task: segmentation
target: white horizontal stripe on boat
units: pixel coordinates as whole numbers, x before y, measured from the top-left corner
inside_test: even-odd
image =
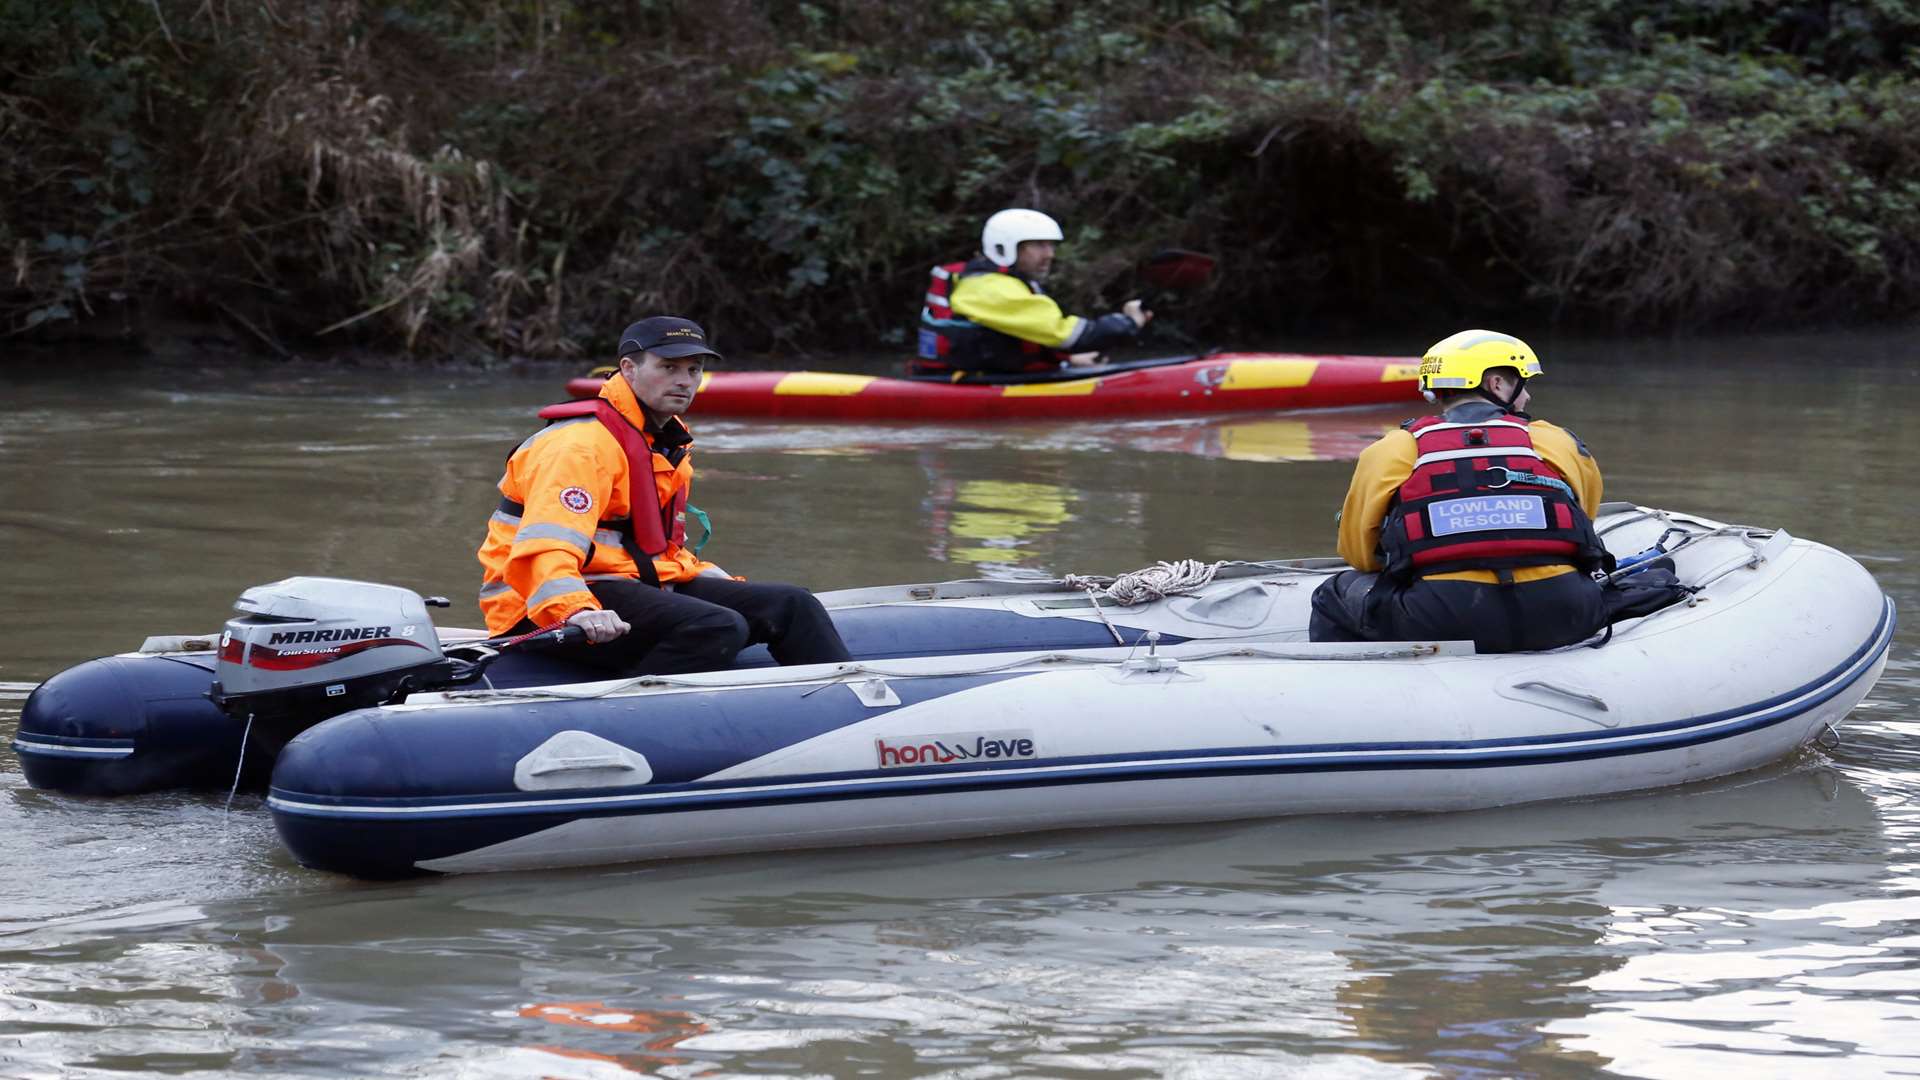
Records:
[[[548,580],[537,589],[534,594],[527,598],[528,609],[536,608],[554,597],[570,593],[590,591],[583,579],[576,577],[563,577]]]
[[[45,743],[23,736],[17,736],[13,743],[16,750],[23,752],[46,752],[66,754],[82,754],[106,756],[129,756],[135,752],[135,746],[109,747],[78,746],[61,743]]]
[[[1495,457],[1527,457],[1539,460],[1539,455],[1533,449],[1522,447],[1477,447],[1462,449],[1430,452],[1419,456],[1414,467],[1418,468],[1429,463],[1470,458]]]

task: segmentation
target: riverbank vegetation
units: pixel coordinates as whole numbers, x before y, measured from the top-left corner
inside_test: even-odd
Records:
[[[292,353],[360,346],[431,355],[603,356],[616,329],[638,313],[673,310],[704,319],[727,347],[792,351],[905,346],[929,264],[973,251],[984,215],[1007,204],[1048,209],[1070,233],[1052,290],[1083,307],[1118,303],[1138,259],[1164,245],[1216,253],[1222,272],[1179,311],[1215,339],[1406,327],[1415,339],[1472,320],[1633,328],[1779,325],[1908,317],[1920,308],[1920,8],[1909,0],[1760,3],[1749,0],[1428,0],[1388,3],[1195,0],[982,0],[962,5],[724,0],[412,0],[237,4],[196,0],[0,0],[0,253],[0,347],[74,333],[137,334],[161,311],[219,320],[263,349]]]

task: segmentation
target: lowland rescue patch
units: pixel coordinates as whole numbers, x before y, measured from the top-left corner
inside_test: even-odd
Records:
[[[1466,532],[1518,529],[1547,529],[1547,518],[1544,499],[1536,495],[1506,495],[1463,498],[1428,504],[1427,513],[1432,535],[1442,536]]]

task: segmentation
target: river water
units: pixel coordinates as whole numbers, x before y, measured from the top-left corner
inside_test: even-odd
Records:
[[[137,646],[146,634],[216,630],[242,587],[306,573],[392,582],[455,599],[442,624],[476,625],[474,556],[502,459],[566,372],[384,374],[214,363],[82,364],[53,373],[0,364],[0,1076],[908,1077],[1631,1076],[1876,1076],[1920,1072],[1920,621],[1920,551],[1912,481],[1920,446],[1920,333],[1875,332],[1807,337],[1545,343],[1535,410],[1581,433],[1606,469],[1609,496],[1793,531],[1859,557],[1907,613],[1883,678],[1830,752],[1813,750],[1758,772],[1681,790],[1465,814],[1327,817],[720,859],[583,871],[363,883],[301,869],[282,850],[258,795],[165,794],[102,802],[30,790],[8,743],[29,688],[71,663]],[[1121,572],[1164,560],[1326,554],[1354,453],[1409,410],[1108,425],[831,428],[698,420],[701,503],[718,527],[708,554],[734,572],[826,588],[909,581]]]

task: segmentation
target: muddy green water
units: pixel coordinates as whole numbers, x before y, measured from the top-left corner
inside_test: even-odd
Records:
[[[1920,510],[1920,333],[1878,331],[1821,337],[1546,343],[1535,410],[1584,436],[1616,497],[1792,531],[1848,550],[1874,573],[1905,614],[1884,679],[1845,728],[1842,745],[1709,785],[1601,800],[1452,815],[1305,818],[1179,829],[1112,830],[551,873],[361,883],[300,869],[281,850],[259,797],[171,794],[98,802],[30,790],[8,741],[31,686],[77,660],[135,647],[146,634],[217,629],[240,588],[303,572],[385,581],[455,598],[444,625],[476,625],[477,546],[503,456],[568,372],[397,376],[195,364],[34,371],[0,360],[0,998],[0,1076],[912,1077],[1629,1076],[1879,1076],[1920,1071],[1920,743]],[[709,555],[735,572],[823,588],[961,577],[1116,573],[1167,559],[1325,554],[1354,453],[1408,410],[1121,424],[918,428],[700,422],[698,501],[719,529]]]

